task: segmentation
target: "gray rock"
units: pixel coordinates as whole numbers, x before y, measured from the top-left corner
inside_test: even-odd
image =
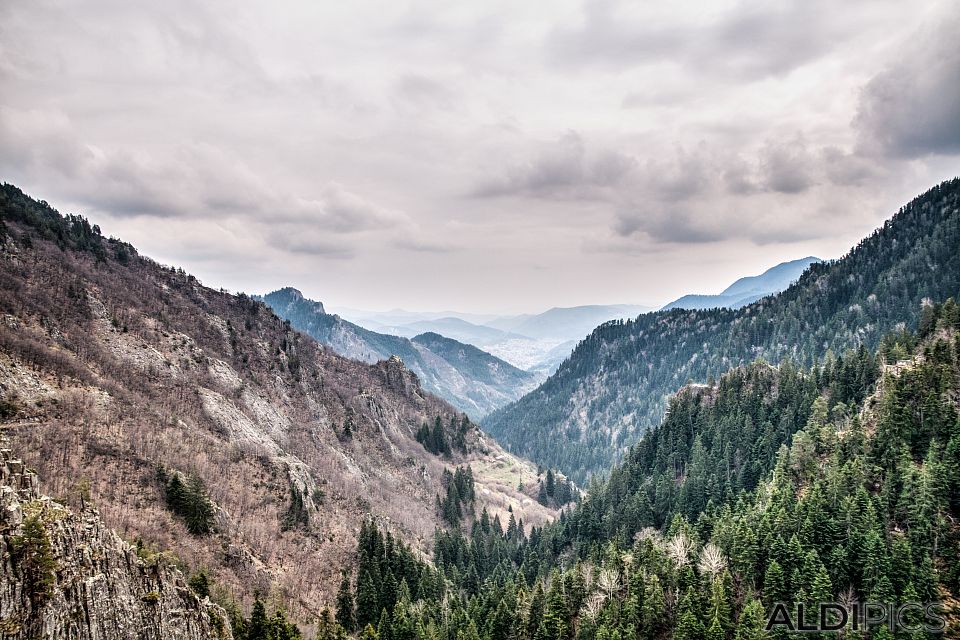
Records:
[[[97,512],[91,508],[75,513],[40,493],[38,476],[11,455],[10,449],[2,448],[0,452],[0,637],[11,640],[32,638],[83,640],[206,640],[211,639],[232,640],[232,632],[225,611],[207,599],[201,600],[188,586],[182,573],[164,560],[147,562],[136,554],[136,550],[103,524]],[[44,589],[30,588],[32,579],[21,553],[25,520],[39,518],[49,545],[54,567],[52,584]]]

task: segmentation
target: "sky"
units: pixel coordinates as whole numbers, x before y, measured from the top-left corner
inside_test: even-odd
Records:
[[[737,278],[807,254],[836,259],[914,196],[960,172],[960,7],[948,0],[643,2],[611,0],[441,2],[291,1],[0,0],[0,177],[65,212],[79,212],[160,262],[183,267],[211,286],[260,294],[289,284],[334,307],[510,313],[595,303],[661,304],[686,293],[716,293]]]

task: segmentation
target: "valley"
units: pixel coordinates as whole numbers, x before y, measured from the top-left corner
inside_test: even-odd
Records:
[[[571,0],[563,2],[228,2],[49,1],[0,2],[0,640],[960,640],[960,4],[947,0],[888,2]]]
[[[582,582],[580,629],[685,624],[679,611],[602,618],[607,603],[687,579],[682,572],[660,574],[660,585],[597,586],[589,576],[625,573],[624,557],[599,559],[591,549],[606,543],[642,559],[670,550],[667,535],[728,553],[740,579],[759,583],[735,545],[702,522],[718,507],[778,486],[788,469],[805,469],[795,482],[811,482],[805,456],[883,456],[879,439],[892,426],[891,386],[917,383],[912,370],[939,361],[948,371],[924,387],[898,392],[906,401],[926,392],[937,419],[909,446],[920,457],[932,437],[952,484],[957,306],[925,301],[955,287],[957,182],[946,183],[917,199],[841,261],[816,265],[784,292],[739,310],[690,311],[673,309],[600,325],[555,375],[516,405],[494,414],[490,432],[520,453],[542,462],[540,468],[506,451],[466,415],[429,392],[440,376],[425,370],[424,353],[487,385],[499,383],[496,374],[524,374],[476,348],[429,331],[411,338],[374,333],[325,313],[322,305],[289,288],[264,297],[279,315],[253,297],[208,289],[186,272],[145,259],[132,245],[106,238],[79,216],[64,217],[11,186],[3,187],[3,260],[0,389],[4,392],[0,428],[63,508],[82,511],[94,504],[105,525],[114,528],[140,555],[169,554],[175,563],[213,583],[216,618],[239,630],[264,598],[325,638],[344,631],[393,635],[418,617],[443,636],[443,628],[534,625],[538,597],[553,603],[559,583]],[[779,366],[702,350],[707,383],[678,384],[667,412],[636,445],[551,425],[551,441],[533,435],[541,421],[523,418],[512,431],[503,426],[528,402],[543,402],[571,380],[587,380],[589,358],[611,336],[640,355],[663,352],[657,345],[679,335],[673,349],[704,338],[732,345],[778,344]],[[793,334],[744,332],[785,309],[835,309],[835,320],[818,325],[788,325]],[[582,494],[550,464],[582,480],[582,469],[569,462],[584,459],[583,443],[601,465],[628,454]],[[439,627],[432,612],[451,605],[440,604],[448,588],[478,597],[487,614],[457,610]],[[857,341],[830,353],[804,347],[820,332],[857,326]],[[415,568],[399,591],[382,591],[394,552]],[[634,356],[607,357],[606,393],[629,389],[610,361],[628,365]],[[910,260],[922,245],[926,260],[939,260],[936,280],[921,275]],[[856,288],[832,290],[870,264],[876,278],[858,280]],[[911,295],[886,300],[884,291],[900,291],[897,278],[909,278]],[[837,444],[872,439],[870,448],[845,450]],[[378,580],[365,554],[383,554]],[[17,615],[31,629],[36,601]],[[891,233],[899,238],[897,253],[881,252]],[[386,532],[399,548],[369,541]],[[833,586],[854,577],[826,572]],[[947,581],[949,570],[916,581]],[[413,617],[413,599],[429,604]],[[933,572],[945,552],[931,552]]]
[[[447,473],[469,465],[475,469],[476,507],[505,518],[511,510],[529,526],[546,524],[556,513],[536,502],[537,469],[503,450],[457,410],[424,390],[418,378],[397,357],[368,365],[333,354],[295,330],[255,299],[208,289],[184,271],[155,263],[124,242],[104,238],[81,217],[66,218],[7,184],[0,193],[3,231],[0,279],[0,388],[4,400],[1,427],[15,449],[43,480],[44,491],[75,507],[92,501],[107,524],[130,542],[173,554],[192,571],[207,569],[226,600],[248,608],[256,593],[279,600],[298,620],[309,620],[330,603],[361,524],[370,517],[395,531],[422,553],[429,553],[433,531],[443,523],[433,503],[446,493]],[[196,480],[212,506],[202,535],[190,535],[184,521],[167,507],[163,480],[173,475]],[[456,434],[463,446],[447,455],[432,455],[414,438],[420,426],[438,421],[448,440]]]

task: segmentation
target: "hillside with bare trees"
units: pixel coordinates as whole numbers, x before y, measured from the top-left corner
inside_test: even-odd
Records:
[[[537,469],[507,453],[449,405],[423,391],[417,378],[397,358],[369,365],[339,357],[293,329],[262,304],[246,296],[207,288],[191,275],[140,256],[131,245],[104,237],[81,216],[64,216],[6,184],[0,190],[0,425],[27,463],[43,476],[47,492],[72,506],[97,505],[106,523],[139,548],[175,551],[185,570],[210,572],[215,597],[249,606],[256,593],[286,606],[294,617],[306,623],[332,601],[342,567],[348,562],[362,523],[372,517],[424,554],[437,527],[447,527],[439,503],[455,470],[470,465],[477,500],[465,510],[465,526],[484,509],[506,521],[510,511],[529,525],[545,523],[556,513],[536,502]],[[426,424],[457,446],[432,454],[416,437]]]

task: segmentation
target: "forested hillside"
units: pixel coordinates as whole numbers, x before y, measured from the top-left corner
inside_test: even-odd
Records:
[[[64,216],[6,184],[0,190],[0,426],[28,465],[42,474],[47,491],[78,511],[95,504],[107,524],[149,556],[177,562],[191,573],[205,571],[217,601],[247,609],[258,592],[273,609],[283,604],[297,622],[310,622],[333,597],[342,567],[366,518],[390,523],[396,535],[420,550],[437,527],[451,527],[437,501],[448,494],[449,477],[468,468],[477,499],[457,506],[465,527],[485,508],[495,513],[519,512],[531,523],[545,523],[556,511],[537,502],[537,469],[503,451],[460,412],[424,390],[416,377],[396,358],[367,365],[337,355],[299,332],[251,297],[209,289],[181,269],[159,265],[123,242],[104,236],[82,216]],[[431,451],[416,437],[426,423],[434,427],[432,442],[452,442],[456,445]],[[3,581],[0,592],[15,594],[15,585]]]
[[[268,294],[263,299],[281,317],[289,321],[294,327],[346,357],[372,363],[394,355],[400,357],[406,366],[416,373],[424,387],[476,420],[496,409],[520,397],[543,379],[542,375],[524,371],[471,345],[428,332],[409,339],[401,336],[374,332],[325,312],[322,304],[305,298],[298,290],[288,287]]]
[[[900,325],[917,326],[924,300],[943,300],[960,290],[960,178],[937,186],[914,200],[840,260],[812,265],[796,284],[777,295],[768,297],[741,309],[675,310],[643,314],[634,320],[608,323],[597,328],[543,385],[511,405],[488,416],[483,423],[492,435],[512,450],[546,466],[557,467],[581,483],[590,475],[603,472],[663,416],[669,394],[689,381],[704,383],[733,367],[761,358],[775,364],[788,359],[805,366],[860,344],[873,351],[883,335]]]
[[[360,540],[355,571],[341,584],[337,618],[362,638],[433,638],[447,640],[623,640],[636,637],[687,640],[757,640],[772,636],[763,630],[772,603],[842,602],[943,602],[950,638],[960,620],[960,455],[960,308],[951,300],[944,305],[927,307],[919,335],[899,331],[886,337],[878,355],[859,349],[812,369],[756,363],[733,370],[713,384],[687,386],[671,400],[669,414],[605,481],[596,481],[582,502],[552,524],[525,534],[511,515],[508,521],[483,515],[468,536],[437,532],[433,567],[413,560],[370,526]],[[884,627],[871,629],[870,637],[890,639],[894,636]],[[908,636],[918,640],[932,636],[920,631]],[[904,622],[919,623],[915,610]]]

